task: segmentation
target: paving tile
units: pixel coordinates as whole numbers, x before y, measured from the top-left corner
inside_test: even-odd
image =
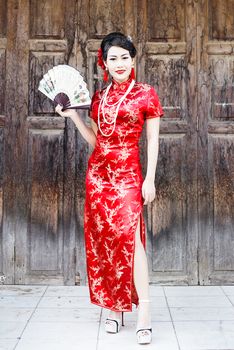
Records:
[[[170,314],[168,308],[162,308],[155,307],[151,308],[151,315],[152,321],[162,321],[160,322],[167,321],[171,321],[171,319]],[[136,324],[137,318],[137,310],[133,310],[132,312],[125,312],[124,315],[124,322],[128,323],[129,322],[135,322]],[[103,323],[109,313],[109,310],[103,308],[102,317],[102,321]]]
[[[96,345],[97,341],[95,338],[91,339],[87,338],[67,339],[66,337],[62,339],[44,339],[39,338],[31,339],[20,339],[20,340],[15,349],[16,350],[96,350]]]
[[[45,296],[85,296],[89,297],[89,291],[88,286],[49,286],[46,291],[45,294]]]
[[[142,345],[137,344],[135,330],[135,325],[131,324],[122,328],[118,334],[112,334],[106,333],[103,327],[100,328],[97,350],[107,350],[111,348],[111,350],[118,350],[116,349],[129,350],[142,349]],[[153,322],[152,325],[153,330],[152,339],[152,343],[147,345],[147,349],[168,350],[178,350],[177,340],[174,332],[173,327],[171,322]]]
[[[179,342],[181,350],[206,350],[210,349],[214,350],[219,349],[226,350],[230,350],[234,349],[234,321],[193,321],[191,322],[174,322],[176,332]]]
[[[18,339],[0,339],[0,350],[13,350],[18,341]]]
[[[14,322],[1,322],[0,325],[0,339],[7,339],[15,338],[15,339],[20,336],[26,324],[26,322],[20,322],[16,321]]]
[[[231,307],[232,305],[231,303],[226,296],[195,296],[187,297],[176,296],[172,297],[167,297],[167,299],[169,307]]]
[[[34,310],[33,308],[12,308],[6,307],[4,308],[0,308],[0,322],[7,322],[12,321],[25,322],[29,319],[32,314]]]
[[[228,295],[228,297],[234,308],[234,295]]]
[[[91,303],[89,296],[88,286],[46,286],[2,285],[0,289],[0,350],[15,350],[15,345],[17,350],[68,350],[78,349],[96,350],[117,349],[128,350],[143,349],[136,342],[135,330],[137,317],[137,308],[133,304],[133,311],[124,313],[125,325],[119,334],[107,334],[104,329],[104,321],[110,310]],[[234,350],[234,286],[151,286],[150,291],[152,324],[153,328],[153,340],[151,344],[147,345],[147,349],[153,349],[178,350],[176,334],[180,344],[180,350],[225,350]],[[176,335],[171,320],[171,315],[175,326]]]
[[[206,321],[213,320],[234,320],[234,308],[232,307],[225,307],[221,308],[213,307],[206,308],[208,307],[193,307],[177,308],[171,307],[170,310],[172,317],[173,321],[191,321],[208,320]]]
[[[164,289],[166,296],[179,296],[183,297],[192,296],[221,296],[224,294],[222,289],[218,286],[164,286]]]
[[[230,286],[221,286],[221,288],[224,292],[225,294],[230,295],[234,295],[234,285]]]
[[[169,322],[171,321],[171,317],[168,308],[158,308],[156,307],[151,309],[151,318],[153,322],[158,321],[163,322],[167,321]]]
[[[92,322],[98,322],[100,321],[101,307],[100,310],[95,308],[73,308],[75,309],[67,308],[37,308],[33,314],[32,318],[31,318],[30,322],[85,322],[83,323]]]
[[[38,305],[38,308],[44,307],[49,308],[61,308],[59,307],[66,308],[94,308],[98,309],[97,308],[101,309],[101,307],[97,305],[91,303],[89,298],[88,297],[70,296],[57,296],[59,297],[53,296],[49,297],[44,296]]]
[[[77,323],[73,322],[30,322],[22,335],[22,339],[28,340],[35,339],[49,339],[57,341],[63,341],[65,338],[69,344],[80,339],[97,339],[99,324],[88,322],[87,323],[81,322]]]
[[[35,308],[41,298],[40,296],[35,296],[27,295],[15,296],[11,295],[13,296],[0,296],[0,308],[4,307],[13,308]]]
[[[162,286],[156,286],[150,285],[149,288],[149,292],[150,296],[162,296],[163,298],[164,294],[164,291]]]
[[[38,286],[32,285],[34,286],[28,285],[0,285],[0,296],[23,296],[21,295],[29,296],[42,296],[44,293],[47,287],[48,286]]]
[[[155,307],[167,307],[166,299],[165,296],[153,296],[149,299],[151,300],[151,304],[150,302],[152,308]]]

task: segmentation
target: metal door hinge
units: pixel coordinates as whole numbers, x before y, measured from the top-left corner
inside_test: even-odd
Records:
[[[73,258],[74,265],[76,266],[76,261],[77,263],[76,256],[76,248],[74,248],[74,252],[72,253],[74,253]]]
[[[78,273],[75,277],[75,285],[80,285],[80,274]]]

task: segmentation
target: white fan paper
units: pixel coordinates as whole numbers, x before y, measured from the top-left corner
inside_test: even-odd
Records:
[[[55,105],[59,104],[63,106],[63,110],[69,108],[89,108],[91,101],[87,85],[78,70],[68,65],[57,65],[48,71],[43,77],[39,83],[38,90],[48,97],[50,100],[54,101]]]

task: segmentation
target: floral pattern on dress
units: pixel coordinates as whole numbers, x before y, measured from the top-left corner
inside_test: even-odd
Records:
[[[164,114],[156,92],[153,87],[147,84],[136,82],[133,88],[121,104],[117,118],[114,132],[109,136],[103,136],[98,128],[95,147],[88,161],[88,167],[86,175],[86,191],[84,221],[84,225],[87,271],[89,285],[90,299],[92,303],[116,311],[132,311],[132,303],[138,306],[138,298],[133,279],[135,236],[138,220],[140,218],[140,235],[144,248],[146,247],[145,225],[143,215],[143,206],[144,200],[141,192],[143,180],[139,149],[139,141],[145,120],[151,118],[160,117]],[[107,99],[108,104],[112,104],[118,101],[120,97],[124,95],[131,82],[131,77],[129,80],[120,84],[113,80]],[[98,106],[105,89],[95,93],[92,99],[90,115],[98,125]],[[102,114],[100,112],[100,123],[101,129],[105,134],[109,134],[114,126],[104,122]],[[116,107],[105,107],[105,116],[110,122]]]

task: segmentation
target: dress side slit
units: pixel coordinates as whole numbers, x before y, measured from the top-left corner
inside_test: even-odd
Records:
[[[132,268],[131,271],[131,282],[132,280],[131,289],[131,303],[133,303],[137,306],[138,306],[139,300],[134,282],[134,261],[136,242],[136,231],[138,224],[139,221],[140,223],[140,231],[139,236],[140,234],[140,239],[145,250],[145,241],[146,243],[145,231],[143,215],[143,208],[138,217],[133,236],[134,243],[133,246]]]

